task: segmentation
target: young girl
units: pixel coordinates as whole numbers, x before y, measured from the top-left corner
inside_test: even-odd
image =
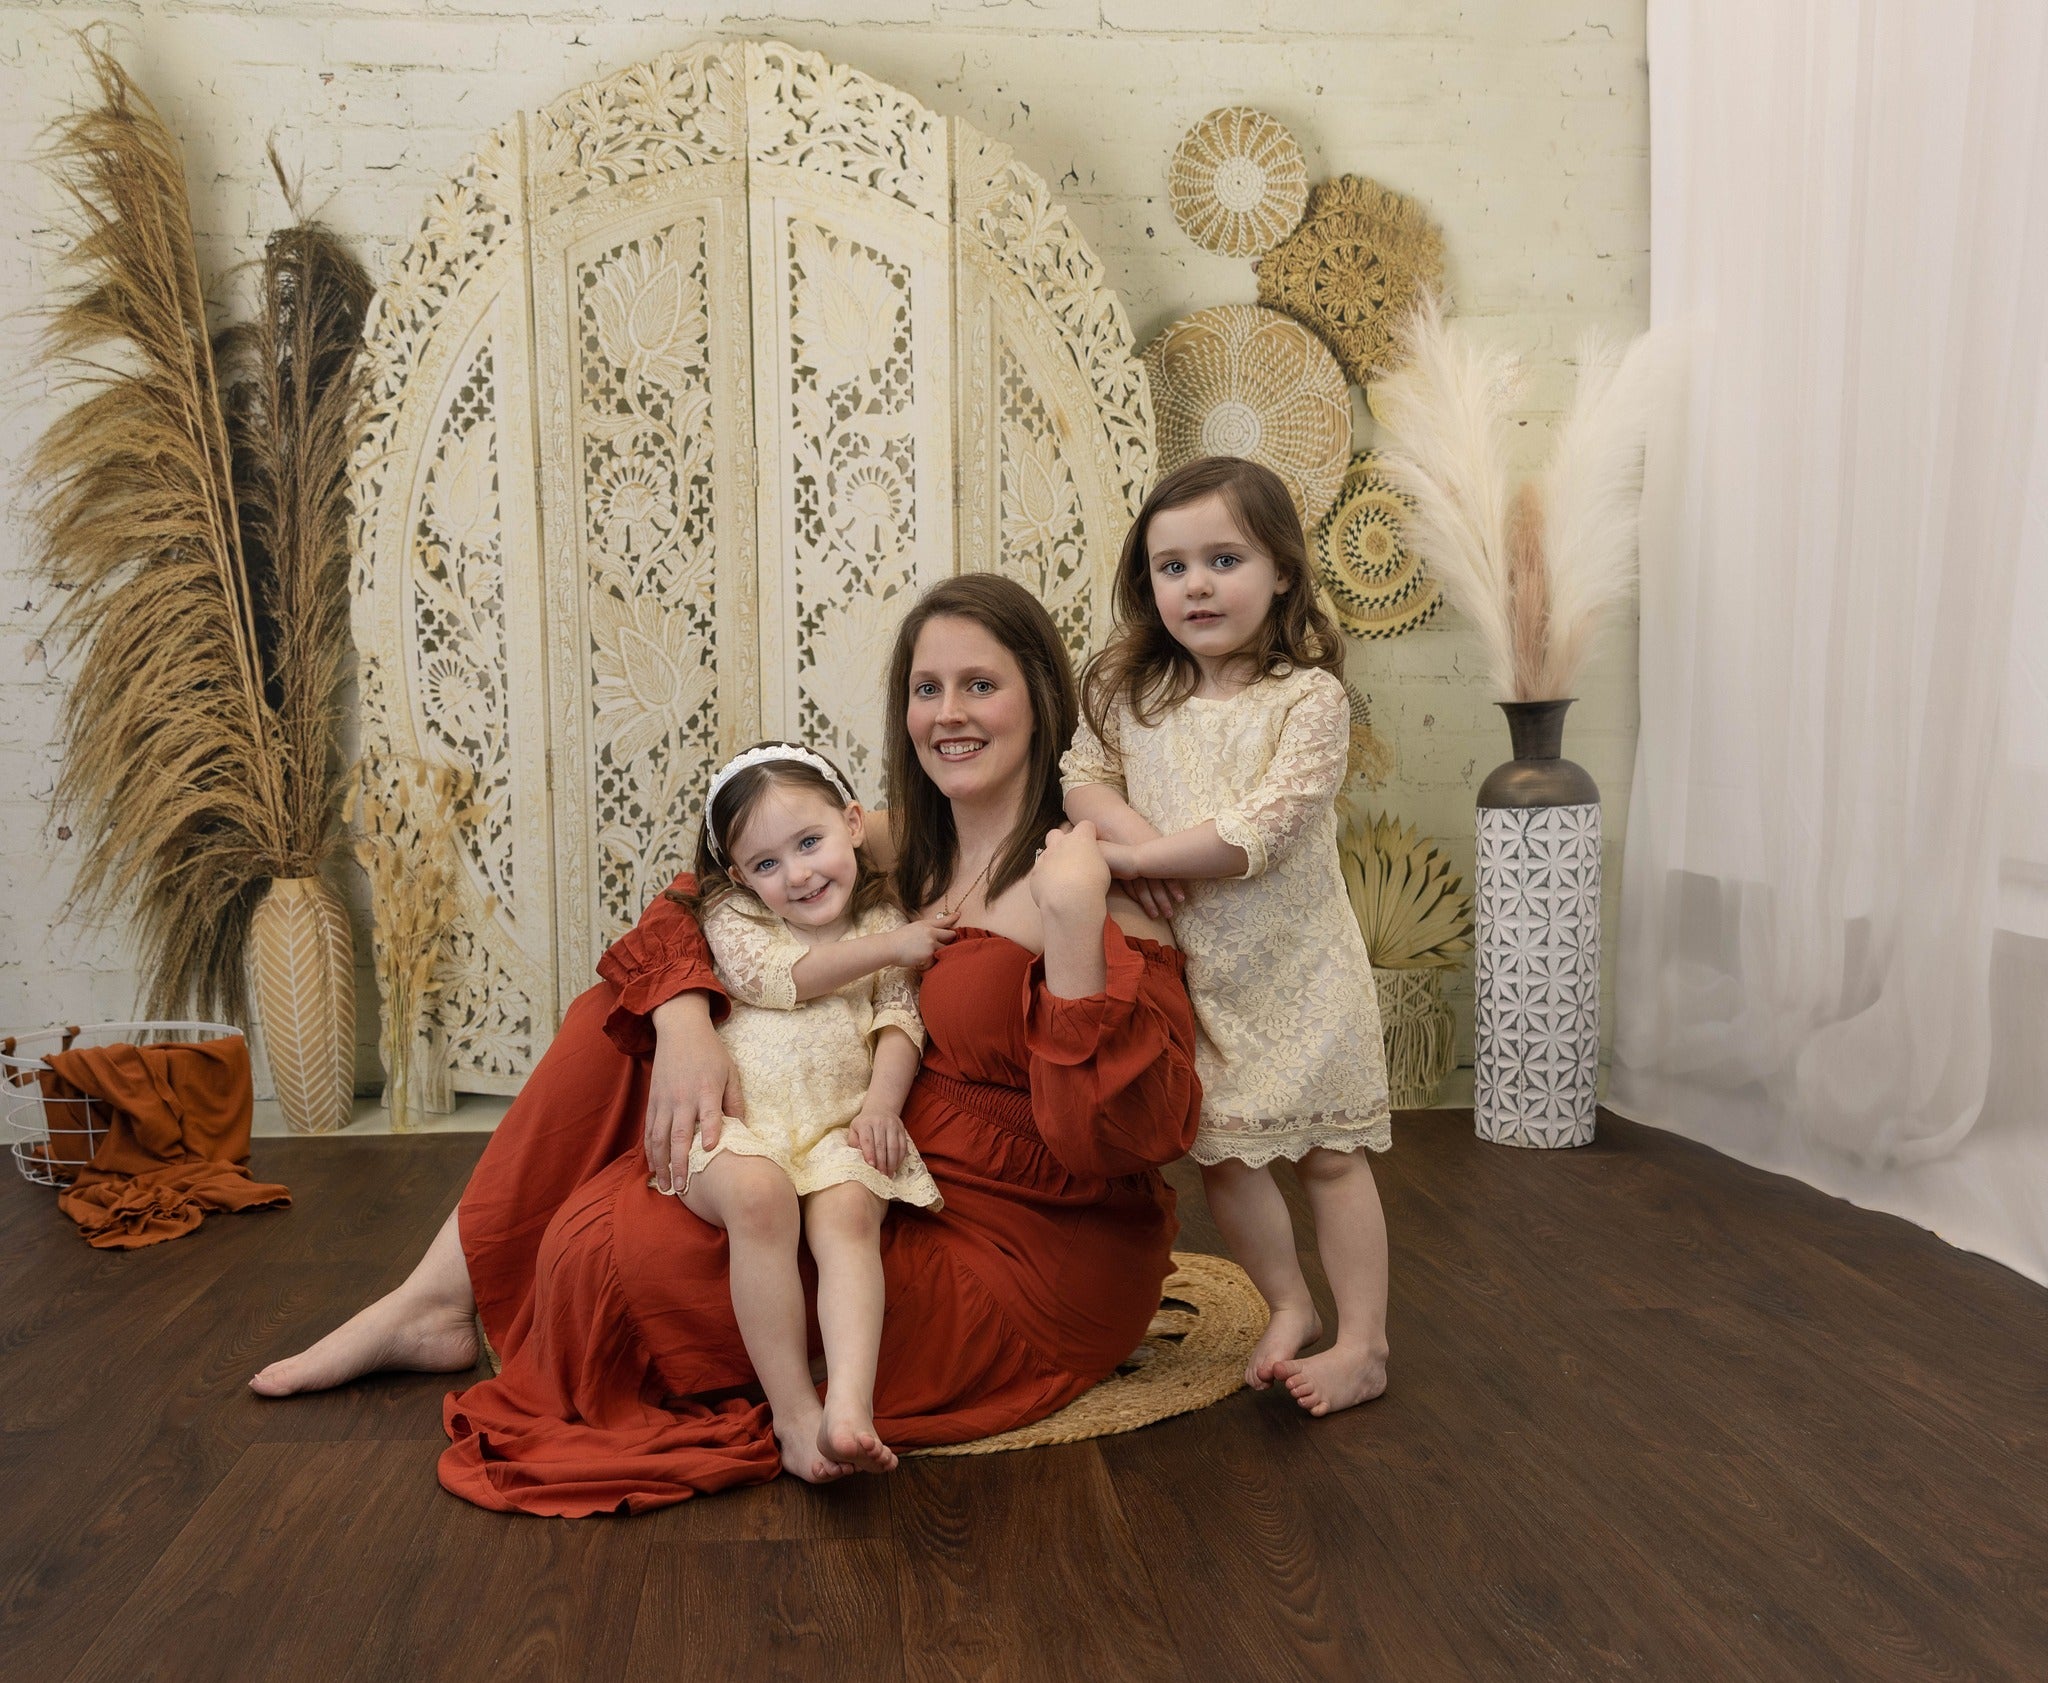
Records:
[[[1346,765],[1350,720],[1337,633],[1314,602],[1303,533],[1288,491],[1268,469],[1237,458],[1202,458],[1165,477],[1146,500],[1124,546],[1116,581],[1116,631],[1084,673],[1083,723],[1062,766],[1070,817],[1095,822],[1115,876],[1184,880],[1188,899],[1173,920],[1202,1037],[1196,1055],[1205,1100],[1194,1155],[1219,1229],[1269,1304],[1269,1326],[1246,1367],[1247,1384],[1262,1390],[1278,1379],[1315,1416],[1371,1399],[1386,1387],[1387,1248],[1384,1220],[1364,1148],[1387,1150],[1391,1131],[1379,1016],[1368,956],[1348,903],[1337,854],[1334,799]],[[1339,1320],[1333,1347],[1303,1360],[1298,1353],[1323,1335],[1297,1256],[1289,1211],[1268,1165],[1289,1159],[1305,1185]]]
[[[729,761],[711,780],[697,854],[698,913],[733,1009],[719,1029],[738,1073],[747,1115],[703,1130],[693,1145],[679,1195],[691,1210],[728,1233],[732,1302],[738,1327],[771,1409],[785,1469],[810,1482],[893,1469],[897,1458],[873,1429],[873,1392],[884,1303],[879,1227],[890,1199],[936,1210],[941,1196],[903,1128],[900,1111],[919,1064],[923,1033],[913,976],[952,932],[906,920],[889,900],[886,880],[864,853],[865,818],[844,777],[821,755],[788,743],[763,743]],[[829,1384],[822,1407],[810,1375],[797,1251],[800,1226],[818,1269],[817,1309]]]

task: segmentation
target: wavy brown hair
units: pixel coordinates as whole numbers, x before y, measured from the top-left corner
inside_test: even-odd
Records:
[[[1046,831],[1065,822],[1058,767],[1077,720],[1076,685],[1066,649],[1045,607],[1022,585],[994,574],[970,573],[943,580],[926,591],[911,608],[898,630],[888,673],[886,779],[889,808],[898,847],[895,882],[901,903],[913,912],[941,898],[957,866],[958,844],[951,806],[919,764],[905,717],[916,644],[925,625],[938,618],[961,618],[982,628],[1017,661],[1032,707],[1033,733],[1026,771],[1029,782],[1017,825],[1001,848],[985,891],[989,901],[1027,874]]]
[[[1108,741],[1108,716],[1120,700],[1140,723],[1151,725],[1187,698],[1201,679],[1194,656],[1173,637],[1158,614],[1150,580],[1149,527],[1156,514],[1220,494],[1244,535],[1274,562],[1279,591],[1257,642],[1237,657],[1261,677],[1280,677],[1302,668],[1318,668],[1343,677],[1343,645],[1336,628],[1317,603],[1305,536],[1291,496],[1282,480],[1265,466],[1239,457],[1211,456],[1189,462],[1163,478],[1145,500],[1126,537],[1116,571],[1113,630],[1104,647],[1087,663],[1082,682],[1082,708],[1092,731]]]
[[[842,792],[814,765],[793,758],[767,761],[745,768],[727,781],[708,805],[700,824],[693,870],[697,887],[694,896],[668,889],[665,895],[699,914],[734,895],[744,895],[756,907],[765,908],[757,895],[719,859],[720,852],[728,861],[749,817],[770,790],[779,787],[817,793],[839,811],[847,804]],[[847,915],[856,919],[891,900],[891,883],[863,846],[857,849],[858,872]],[[766,741],[752,747],[795,747],[785,742]]]

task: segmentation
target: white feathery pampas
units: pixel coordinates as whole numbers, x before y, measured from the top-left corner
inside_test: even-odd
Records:
[[[1625,347],[1595,332],[1581,341],[1577,390],[1544,469],[1518,488],[1509,469],[1510,411],[1522,371],[1511,353],[1481,349],[1447,327],[1436,299],[1427,299],[1408,324],[1406,363],[1376,385],[1372,407],[1388,437],[1381,444],[1386,469],[1416,502],[1408,533],[1452,603],[1479,631],[1491,677],[1506,700],[1545,700],[1569,697],[1613,606],[1625,597],[1634,577],[1644,441],[1651,418],[1676,368],[1675,342],[1663,332],[1644,334]]]

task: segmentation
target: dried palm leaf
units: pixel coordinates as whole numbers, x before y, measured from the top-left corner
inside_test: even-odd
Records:
[[[66,755],[57,804],[87,842],[72,904],[89,917],[125,912],[133,927],[150,1015],[246,1017],[245,947],[252,905],[288,854],[280,733],[263,693],[251,600],[240,547],[228,441],[216,384],[179,145],[145,96],[100,43],[79,37],[100,102],[57,124],[46,157],[76,223],[70,259],[77,278],[50,313],[43,354],[59,385],[84,395],[43,434],[30,466],[40,484],[41,572],[69,595],[53,629],[82,652],[65,710]]]
[[[1364,822],[1355,813],[1348,816],[1340,840],[1340,858],[1350,900],[1375,969],[1406,969],[1453,966],[1472,949],[1472,899],[1435,845],[1386,815]]]
[[[295,221],[269,237],[260,266],[257,315],[220,336],[215,353],[224,383],[242,546],[253,594],[266,697],[278,720],[289,855],[284,875],[312,875],[321,867],[338,834],[344,778],[339,759],[340,690],[351,663],[348,598],[347,475],[363,381],[360,330],[374,287],[366,271],[330,229],[302,214],[300,196],[272,145],[269,157]]]

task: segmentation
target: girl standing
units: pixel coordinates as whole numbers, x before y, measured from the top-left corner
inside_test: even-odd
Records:
[[[1123,548],[1116,584],[1117,630],[1083,675],[1083,722],[1062,765],[1068,815],[1095,823],[1114,876],[1185,881],[1188,899],[1173,919],[1199,1029],[1197,1068],[1205,1095],[1194,1155],[1219,1229],[1269,1305],[1270,1322],[1245,1371],[1254,1389],[1280,1381],[1315,1416],[1371,1399],[1386,1387],[1387,1244],[1384,1218],[1365,1151],[1390,1146],[1390,1116],[1378,1009],[1366,948],[1348,904],[1336,847],[1334,800],[1346,766],[1350,718],[1337,632],[1315,603],[1303,532],[1285,485],[1267,469],[1239,458],[1198,459],[1165,478],[1146,500]],[[1269,1165],[1290,1160],[1306,1189],[1339,1320],[1331,1349],[1300,1357],[1324,1333],[1297,1257],[1289,1211]]]
[[[897,1458],[875,1432],[873,1398],[885,1299],[879,1232],[889,1201],[937,1209],[941,1197],[903,1126],[901,1110],[918,1069],[923,1036],[914,978],[952,931],[906,920],[890,898],[886,880],[863,853],[865,818],[843,776],[823,757],[796,745],[766,742],[729,761],[712,779],[698,849],[696,910],[733,1009],[718,1031],[737,1071],[745,1112],[699,1130],[677,1193],[693,1212],[727,1233],[734,1318],[770,1407],[785,1469],[810,1482],[895,1468]],[[805,1308],[796,1255],[801,1236],[818,1266],[817,1309],[829,1376],[822,1407],[808,1369]]]

